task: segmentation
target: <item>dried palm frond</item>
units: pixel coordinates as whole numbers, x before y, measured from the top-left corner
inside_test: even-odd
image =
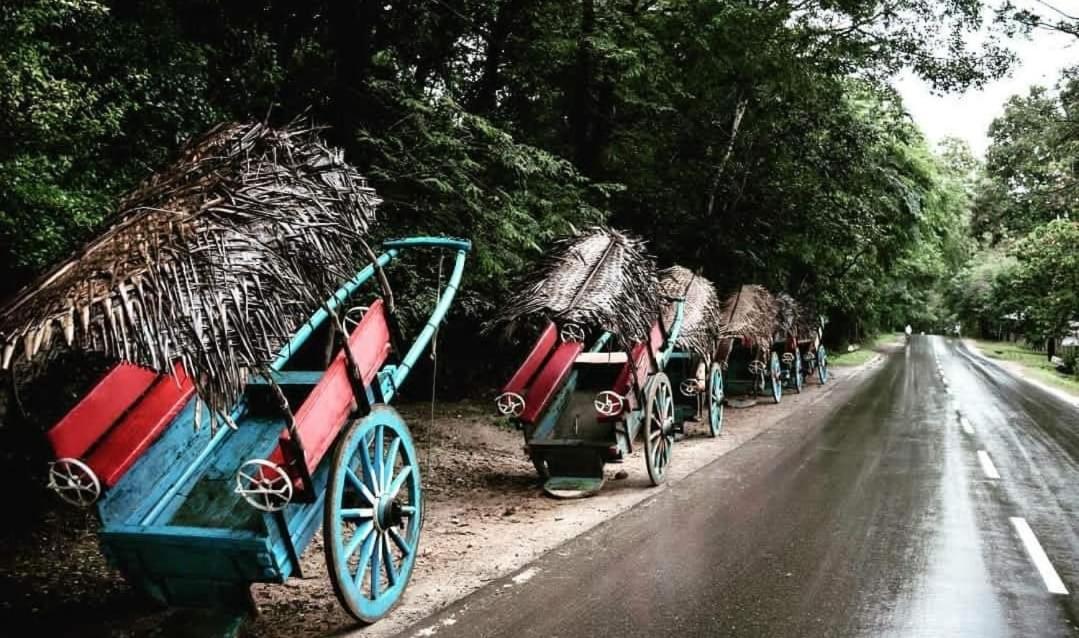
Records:
[[[4,343],[2,367],[7,368],[17,352],[29,360],[62,340],[78,349],[100,352],[166,373],[179,359],[213,414],[225,415],[239,397],[248,371],[262,372],[293,334],[339,285],[354,275],[364,253],[358,249],[374,220],[379,200],[362,175],[343,161],[341,150],[326,146],[313,128],[296,122],[281,130],[257,123],[221,124],[182,148],[177,160],[139,185],[124,199],[105,230],[73,256],[18,294],[0,313],[0,342]]]
[[[560,322],[571,322],[591,327],[599,327],[629,339],[642,338],[658,316],[658,277],[654,258],[645,250],[644,242],[615,230],[597,227],[586,232],[560,240],[496,318],[495,323],[514,321],[526,316],[540,316]]]
[[[804,306],[787,293],[780,293],[776,295],[777,317],[778,328],[784,336],[793,336],[799,340],[812,338],[811,315]]]
[[[707,279],[681,266],[676,265],[661,272],[660,277],[660,290],[666,297],[685,299],[682,328],[676,345],[694,352],[702,356],[710,356],[714,354],[721,324],[721,305],[713,284]],[[664,308],[664,323],[669,326],[673,320],[674,310],[673,304]]]
[[[758,285],[744,285],[738,291],[727,298],[722,307],[722,324],[719,335],[724,338],[735,337],[748,337],[767,348],[771,346],[771,341],[776,329],[777,305],[775,299],[767,289]]]

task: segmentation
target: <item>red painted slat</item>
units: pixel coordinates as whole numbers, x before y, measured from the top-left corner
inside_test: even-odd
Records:
[[[583,349],[583,344],[576,342],[567,342],[559,345],[540,371],[525,397],[526,406],[519,418],[524,422],[534,422],[553,398],[570,372],[576,358]]]
[[[628,410],[638,409],[636,397],[631,391],[631,372],[635,370],[636,374],[638,387],[643,387],[651,370],[651,361],[646,350],[645,342],[637,342],[631,350],[629,361],[623,367],[616,379],[613,390],[623,396],[628,397]],[[653,353],[657,359],[663,345],[663,336],[658,323],[654,323],[650,332],[650,342]],[[630,361],[636,364],[631,366]]]
[[[502,392],[513,392],[523,395],[536,374],[555,346],[558,336],[557,328],[553,322],[549,322],[546,328],[541,334],[527,358],[502,390]]]
[[[46,434],[57,458],[79,458],[83,456],[144,393],[158,377],[156,373],[131,364],[118,364],[70,411]]]
[[[304,445],[309,472],[314,472],[344,424],[353,408],[354,398],[348,377],[347,364],[344,352],[340,352],[334,359],[317,385],[295,413],[296,428]],[[370,385],[389,355],[390,349],[390,331],[382,300],[375,300],[350,336],[349,346],[355,356],[364,385]],[[284,466],[284,454],[280,444],[269,460]],[[288,434],[286,430],[281,437],[287,439]]]
[[[169,375],[161,375],[150,389],[104,438],[87,459],[87,464],[95,471],[106,486],[113,486],[174,419],[188,402],[194,392],[193,384],[184,372],[181,366],[176,364],[176,379]]]

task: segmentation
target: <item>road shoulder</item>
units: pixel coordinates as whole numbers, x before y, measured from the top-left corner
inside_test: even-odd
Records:
[[[1079,408],[1079,396],[1044,382],[1033,375],[1020,363],[990,357],[984,354],[978,344],[970,339],[961,339],[964,350],[1010,375],[1038,388],[1074,406]]]
[[[403,602],[389,617],[355,636],[391,636],[491,583],[515,574],[514,578],[526,578],[526,566],[552,550],[672,488],[706,466],[782,424],[798,429],[809,426],[803,416],[821,413],[847,400],[851,390],[869,377],[868,373],[882,366],[886,357],[882,354],[861,365],[839,369],[826,385],[811,384],[800,394],[785,394],[780,405],[767,403],[746,409],[727,408],[722,436],[714,439],[704,434],[702,425],[689,424],[687,438],[677,443],[666,484],[650,488],[643,459],[636,453],[620,464],[608,465],[608,482],[597,497],[562,502],[543,495],[521,450],[520,433],[512,432],[518,465],[504,467],[506,483],[491,486],[463,476],[453,477],[444,461],[455,453],[444,441],[432,450],[433,490],[420,560]],[[273,600],[261,628],[273,623],[277,632],[290,615],[280,613],[289,608]],[[330,590],[316,561],[312,561],[312,587]],[[457,429],[457,437],[491,428],[489,418],[486,425],[478,421]],[[471,449],[470,462],[482,464],[491,451],[490,447]],[[345,618],[333,631],[334,635],[348,634]],[[311,590],[300,599],[319,599],[319,594]],[[614,480],[613,475],[624,470],[625,478]],[[447,480],[457,488],[447,490]]]

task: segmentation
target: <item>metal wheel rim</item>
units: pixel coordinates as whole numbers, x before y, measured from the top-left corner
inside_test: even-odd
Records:
[[[328,571],[336,594],[343,607],[361,623],[370,624],[382,618],[399,600],[409,581],[418,551],[423,510],[418,458],[409,430],[397,412],[387,406],[379,406],[363,419],[353,423],[338,442],[328,481],[323,531]]]
[[[779,404],[782,394],[782,386],[781,369],[777,353],[773,352],[771,359],[771,368],[772,394],[775,402]]]
[[[652,485],[658,485],[664,481],[666,469],[670,461],[674,440],[673,415],[673,397],[669,381],[665,374],[661,373],[655,377],[649,389],[643,417],[645,421],[645,445],[646,465]]]
[[[724,390],[721,370],[719,364],[712,364],[710,372],[708,393],[709,397],[709,426],[710,432],[713,437],[718,437],[722,428],[723,414],[723,406]]]
[[[804,385],[804,378],[801,357],[796,357],[794,362],[795,382],[795,392],[800,393]]]

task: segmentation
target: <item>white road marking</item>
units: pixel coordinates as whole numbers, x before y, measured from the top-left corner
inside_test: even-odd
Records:
[[[1068,594],[1068,590],[1052,565],[1049,559],[1026,520],[1020,517],[1011,517],[1010,519],[1035,566],[1038,570],[1049,592],[1053,594]]]
[[[512,581],[516,584],[522,584],[528,582],[531,578],[537,574],[539,570],[535,568],[529,568],[516,575],[512,577]]]
[[[1001,479],[1000,475],[988,454],[985,450],[980,450],[976,452],[984,473],[989,479]]]
[[[969,435],[973,435],[974,433],[973,429],[969,421],[963,417],[959,417],[960,424],[964,432]]]

